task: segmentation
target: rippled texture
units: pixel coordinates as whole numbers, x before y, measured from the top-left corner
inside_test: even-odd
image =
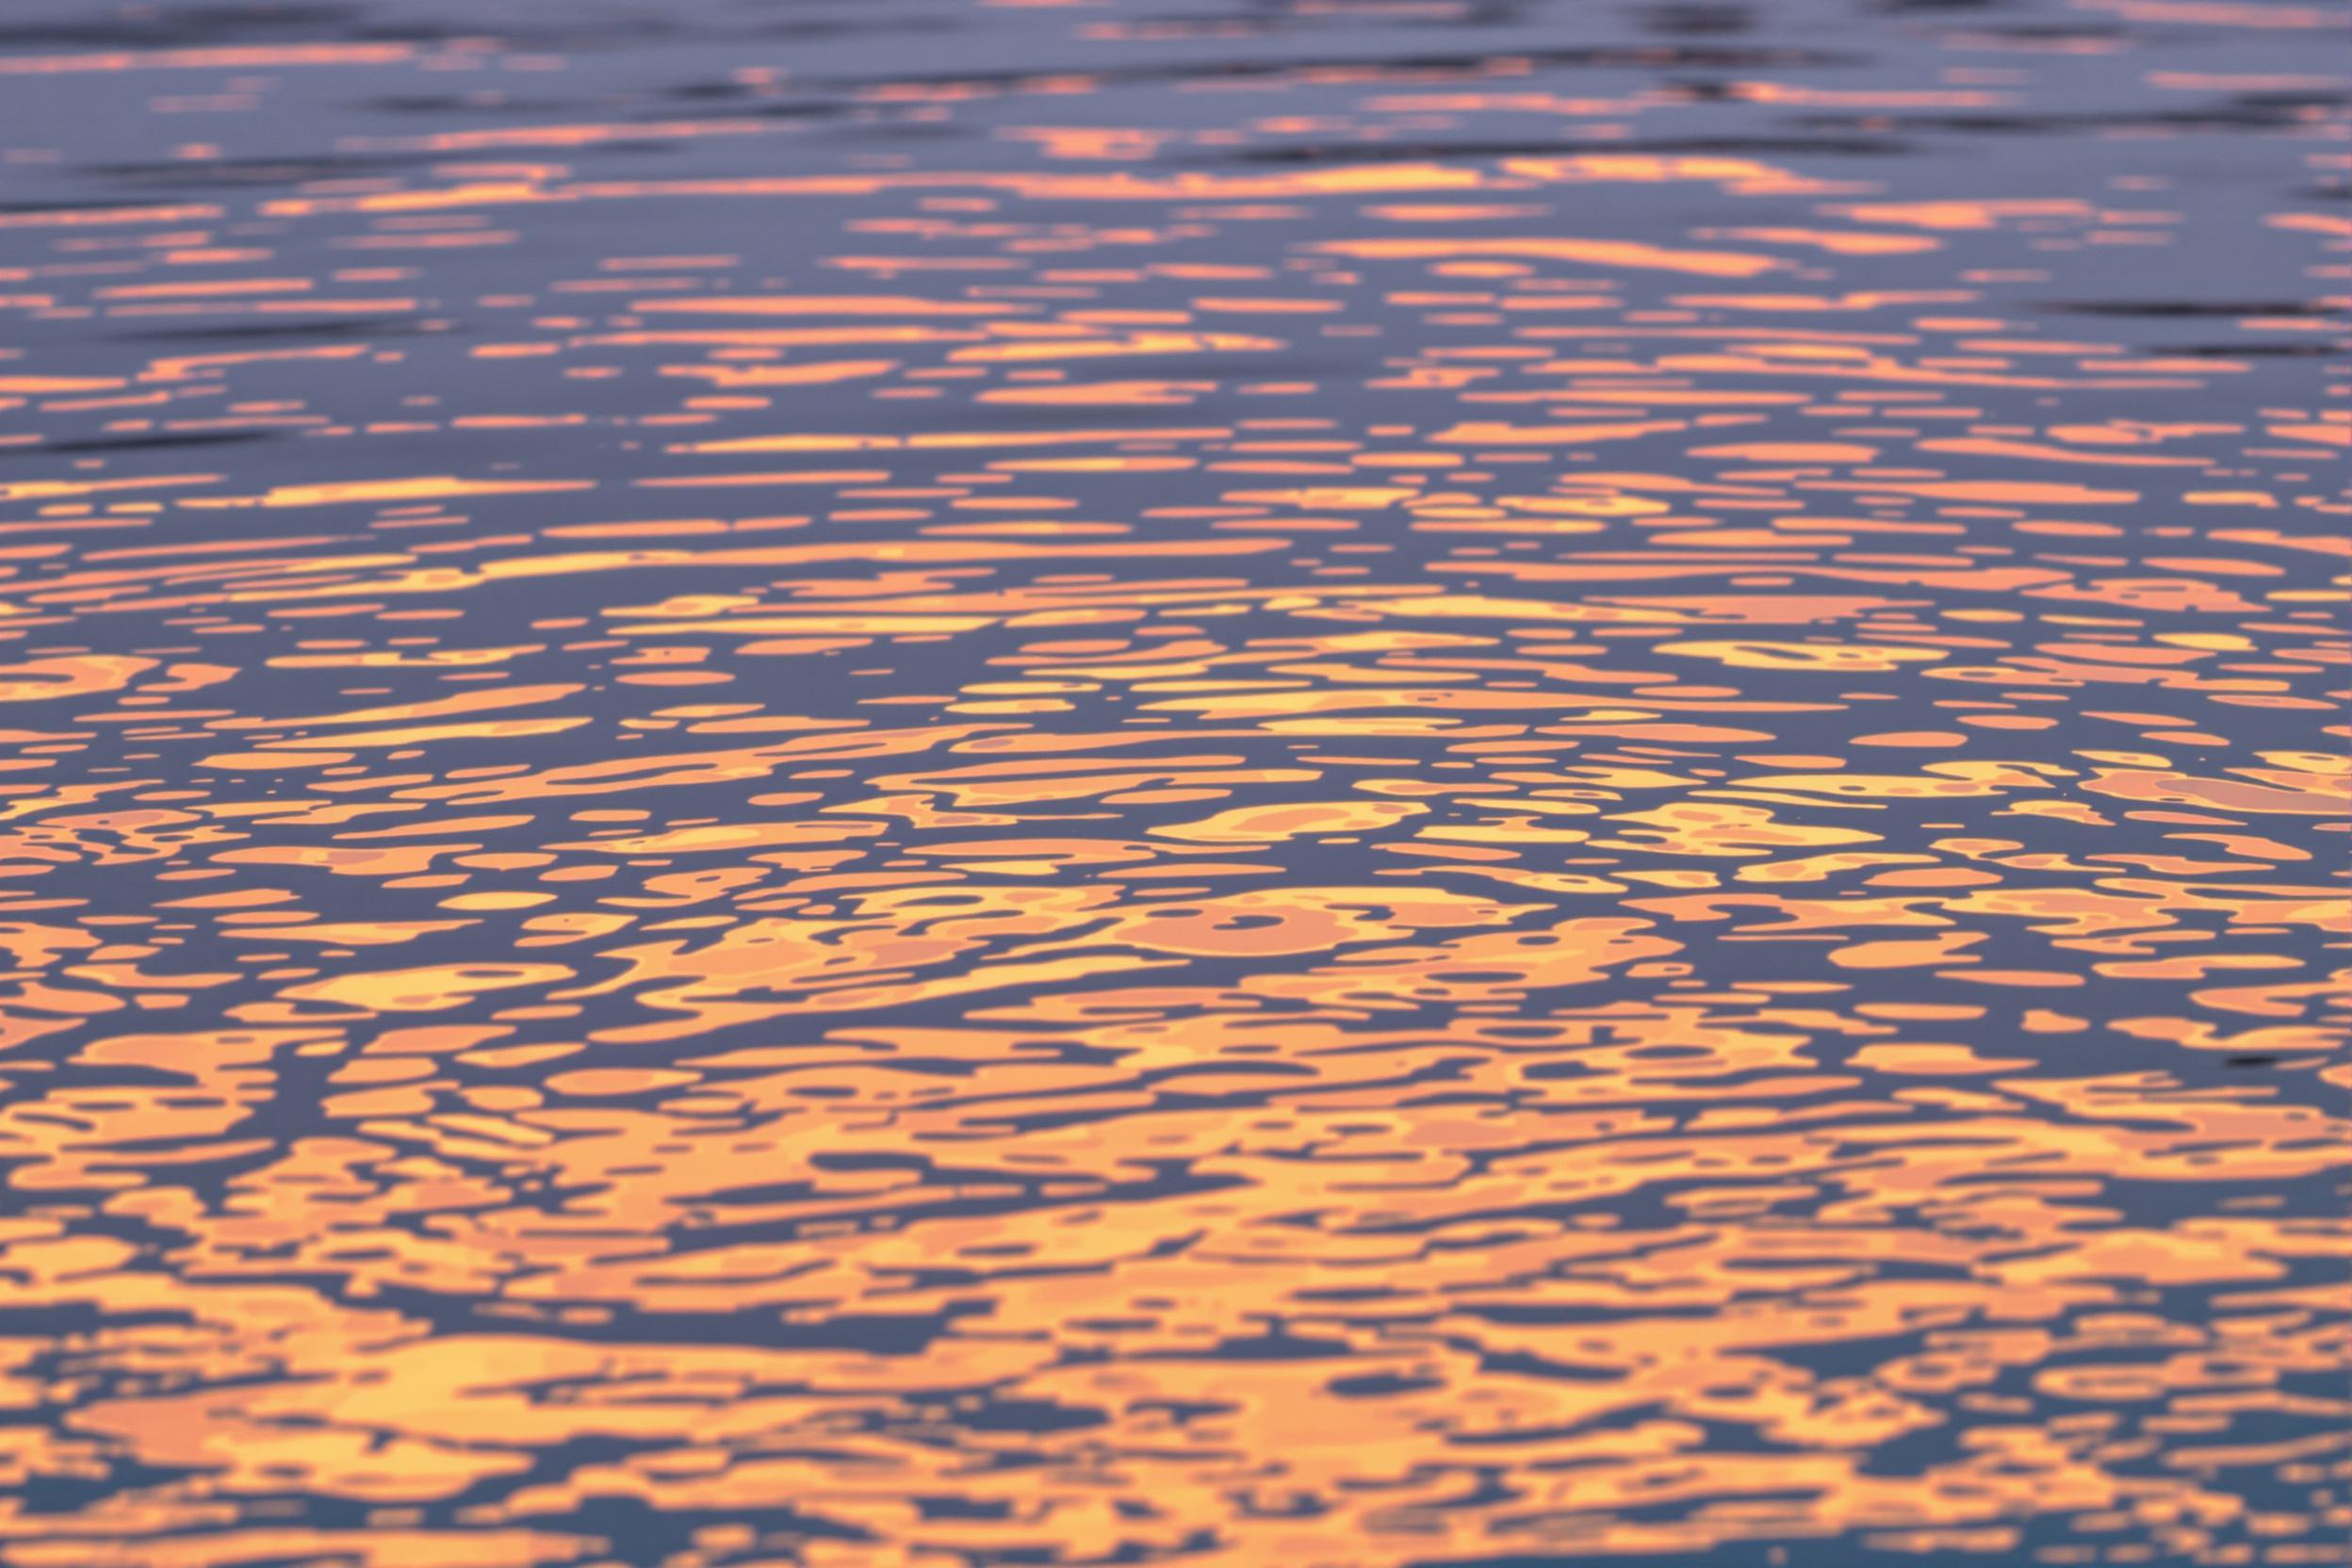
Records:
[[[11,1568],[1117,1563],[1348,1567],[2347,1561],[2344,573],[2345,423],[2328,379],[2347,273],[2343,6],[2168,0],[1776,0],[1770,5],[1414,0],[87,6],[0,8],[0,665],[9,970],[0,1002],[0,1561]]]

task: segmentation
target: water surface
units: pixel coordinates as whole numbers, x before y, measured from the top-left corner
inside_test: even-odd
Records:
[[[734,1568],[1144,1563],[1282,1568],[2346,1562],[2344,444],[2332,374],[2346,273],[2344,6],[2184,0],[612,0],[105,6],[16,0],[0,9],[0,1475],[7,1568]]]

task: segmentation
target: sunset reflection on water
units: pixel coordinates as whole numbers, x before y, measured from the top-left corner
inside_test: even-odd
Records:
[[[1140,1563],[1337,1568],[2352,1562],[2344,1168],[2345,716],[2345,6],[2171,0],[724,0],[106,6],[0,7],[0,1564],[9,1568],[837,1568]]]

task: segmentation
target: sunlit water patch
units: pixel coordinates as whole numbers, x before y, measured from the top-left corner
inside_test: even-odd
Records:
[[[7,1568],[1204,1564],[1281,1568],[2347,1561],[2344,519],[2337,360],[2347,282],[2343,5],[2157,0],[784,4],[394,0],[115,8],[21,0],[0,10],[0,1475]]]

